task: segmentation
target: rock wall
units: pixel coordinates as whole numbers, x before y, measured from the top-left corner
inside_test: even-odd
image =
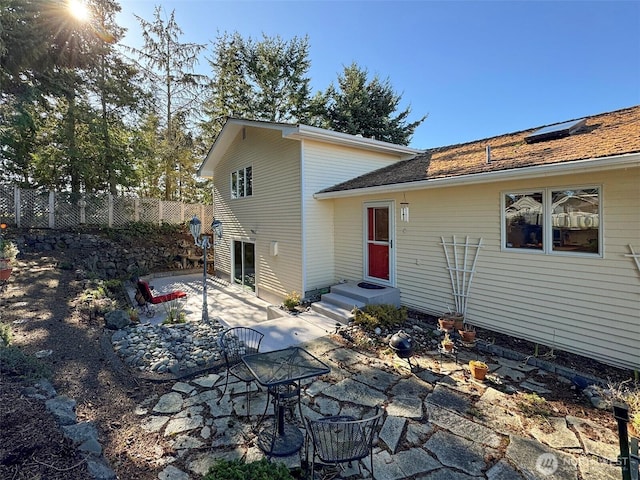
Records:
[[[116,240],[95,234],[87,233],[65,232],[57,230],[41,230],[37,231],[24,231],[7,237],[15,241],[22,255],[55,253],[60,255],[60,267],[71,269],[80,269],[100,278],[127,278],[133,275],[144,275],[149,273],[184,268],[183,258],[195,254],[201,254],[200,250],[194,247],[192,236],[185,234],[168,234],[151,238],[138,239],[130,238],[120,238]]]

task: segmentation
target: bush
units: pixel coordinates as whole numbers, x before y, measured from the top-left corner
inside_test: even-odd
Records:
[[[0,346],[7,346],[11,343],[12,337],[12,331],[10,325],[0,322]]]
[[[284,306],[289,310],[294,310],[301,302],[301,295],[296,292],[297,291],[292,291],[291,293],[287,294],[283,301]]]
[[[395,327],[404,323],[407,319],[407,312],[405,307],[398,308],[390,304],[366,305],[363,309],[354,308],[354,323],[360,326],[366,330],[372,331],[376,328],[387,329]]]
[[[0,346],[0,374],[14,376],[24,379],[30,379],[35,380],[49,377],[51,373],[49,368],[37,358],[26,355],[19,348],[11,346]]]
[[[241,460],[230,460],[218,459],[210,469],[204,480],[289,480],[294,479],[284,463],[270,462],[263,458],[262,460],[250,463],[245,463]]]

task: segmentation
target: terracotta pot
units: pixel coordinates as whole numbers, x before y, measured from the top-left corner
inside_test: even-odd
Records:
[[[443,317],[438,319],[440,329],[448,331],[453,329],[454,325],[454,321],[451,319],[445,318]]]
[[[452,351],[454,346],[453,343],[448,343],[444,344],[444,342],[442,345],[444,349],[448,352]]]
[[[0,280],[8,280],[12,272],[12,268],[7,268],[5,269],[1,269],[0,272]]]
[[[459,330],[459,333],[462,338],[462,341],[466,343],[473,343],[475,340],[476,336],[476,332],[474,331],[469,331]]]
[[[476,365],[477,364],[471,363],[469,365],[471,372],[471,374],[475,379],[480,380],[484,380],[487,372],[488,368]]]

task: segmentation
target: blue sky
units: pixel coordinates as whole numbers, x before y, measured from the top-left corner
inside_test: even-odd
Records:
[[[133,14],[152,21],[154,7],[161,4],[167,15],[175,9],[176,21],[184,32],[182,41],[208,44],[222,32],[239,32],[243,37],[261,38],[262,34],[285,38],[309,36],[311,66],[309,73],[313,90],[325,90],[352,61],[383,79],[389,79],[394,90],[402,95],[401,107],[411,106],[413,120],[428,113],[428,117],[416,130],[410,145],[418,149],[455,144],[583,117],[640,104],[640,1],[311,1],[305,1],[121,0],[122,11],[118,23],[129,30],[124,43],[131,46],[141,46],[140,27]],[[204,53],[199,68],[200,73],[211,74]]]

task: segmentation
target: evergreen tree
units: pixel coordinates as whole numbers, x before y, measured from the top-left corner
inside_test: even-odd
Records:
[[[95,100],[97,113],[95,120],[92,124],[91,133],[96,139],[95,161],[101,174],[94,185],[94,190],[107,190],[113,195],[117,195],[120,188],[134,188],[133,161],[127,145],[130,133],[124,119],[144,108],[145,94],[140,86],[141,82],[138,70],[130,63],[126,61],[116,46],[124,34],[124,30],[115,23],[115,16],[120,10],[119,4],[112,0],[96,0],[92,10],[93,18],[91,25],[96,41],[93,46],[95,61],[87,68],[87,84]]]
[[[184,128],[190,124],[192,118],[198,110],[197,104],[204,79],[193,72],[200,52],[206,46],[193,43],[181,43],[180,38],[183,33],[175,19],[175,11],[171,13],[166,21],[162,18],[163,10],[158,6],[154,13],[154,20],[150,22],[138,17],[143,31],[144,46],[138,53],[145,66],[145,73],[151,85],[155,103],[155,111],[160,123],[162,140],[158,157],[163,167],[164,199],[180,199],[177,181],[177,177],[185,173],[183,169],[195,174],[197,160],[193,155],[184,157],[184,149],[188,147],[187,135]]]
[[[394,92],[389,80],[382,81],[376,76],[369,82],[367,69],[366,71],[354,63],[344,69],[343,74],[338,76],[337,87],[332,83],[324,93],[318,93],[311,101],[310,109],[313,113],[311,121],[316,125],[344,133],[353,134],[401,145],[408,145],[416,128],[426,119],[426,115],[414,122],[406,123],[411,112],[410,106],[396,114],[402,97]]]
[[[264,35],[261,41],[245,39],[238,33],[231,34],[225,33],[220,35],[214,44],[213,56],[208,59],[214,74],[209,86],[209,95],[205,104],[205,109],[208,119],[202,126],[206,138],[212,141],[219,132],[227,116],[251,119],[282,122],[303,122],[307,119],[310,94],[309,80],[307,73],[310,66],[308,37],[296,38],[286,41],[279,37],[270,38]]]

